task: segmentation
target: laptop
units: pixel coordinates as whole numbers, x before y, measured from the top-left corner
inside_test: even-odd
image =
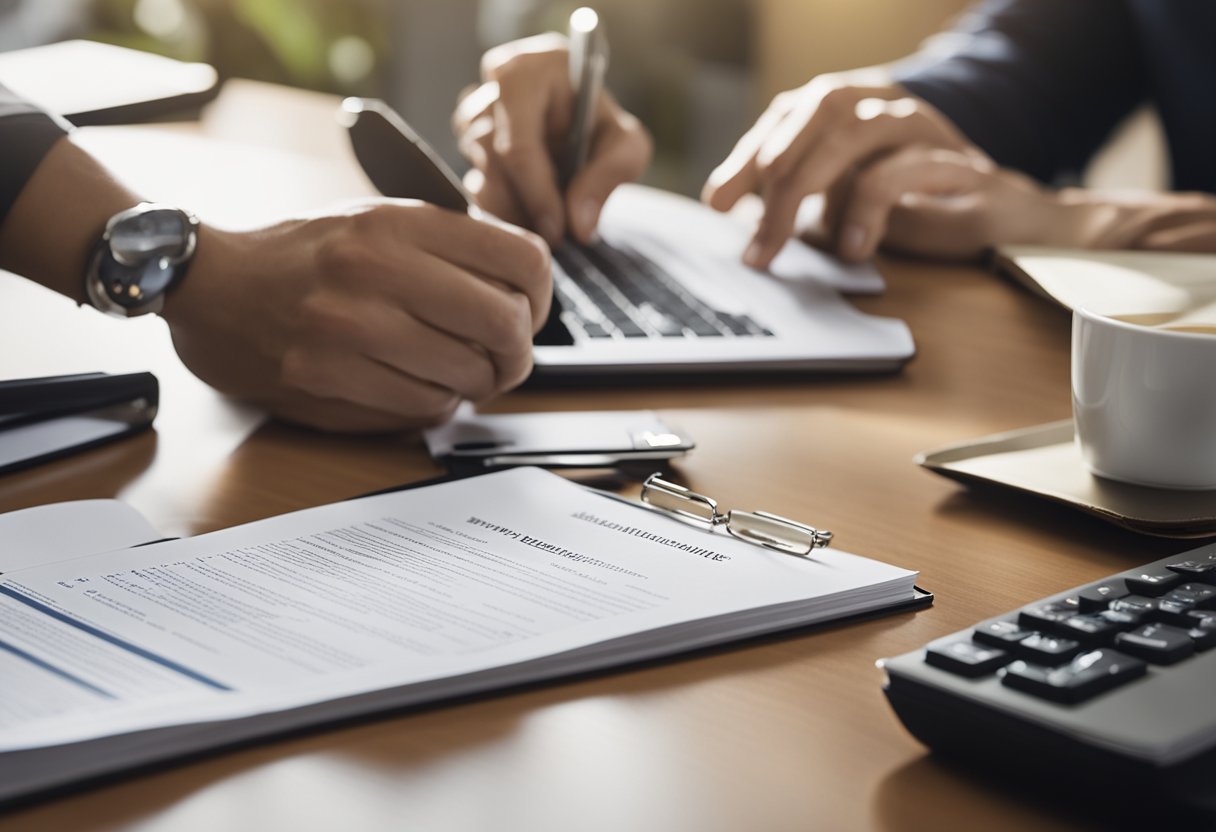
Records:
[[[871,265],[847,265],[798,241],[789,242],[766,273],[745,267],[739,259],[751,235],[747,225],[689,198],[639,185],[624,185],[611,196],[601,215],[598,241],[587,247],[568,240],[553,252],[554,303],[550,317],[534,341],[534,380],[589,380],[602,377],[675,376],[823,371],[880,372],[897,370],[916,353],[912,337],[903,321],[864,314],[843,299],[841,292],[876,293],[885,288],[881,277]],[[396,113],[379,101],[349,98],[344,104],[344,117],[357,158],[374,185],[387,196],[422,199],[455,210],[465,211],[473,202],[454,173]]]

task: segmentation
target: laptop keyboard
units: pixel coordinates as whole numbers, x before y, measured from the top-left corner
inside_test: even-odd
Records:
[[[773,332],[747,315],[736,315],[716,310],[692,294],[661,266],[631,247],[620,243],[611,246],[601,241],[587,247],[565,242],[554,252],[554,276],[555,294],[562,308],[561,319],[569,330],[592,339],[620,338],[723,337],[772,337]]]

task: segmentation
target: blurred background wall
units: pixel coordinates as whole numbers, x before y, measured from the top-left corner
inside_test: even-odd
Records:
[[[969,0],[797,0],[755,0],[754,5],[758,22],[756,75],[759,97],[766,101],[779,91],[801,84],[814,75],[831,71],[888,62],[909,54],[928,36],[946,27],[952,19],[969,4]]]
[[[585,2],[561,0],[0,0],[0,51],[71,37],[87,37],[214,64],[223,76],[253,78],[342,94],[372,95],[387,99],[456,166],[461,166],[447,122],[459,91],[478,80],[478,57],[487,47],[521,36],[562,28],[571,10]],[[623,103],[643,119],[656,138],[656,164],[648,176],[651,183],[695,194],[707,174],[777,92],[802,84],[816,74],[889,61],[910,53],[927,36],[947,25],[969,0],[597,0],[611,43],[610,85]],[[1101,161],[1097,177],[1105,185],[1153,185],[1154,170],[1143,171],[1118,157]],[[1152,138],[1140,137],[1137,156],[1152,152]]]

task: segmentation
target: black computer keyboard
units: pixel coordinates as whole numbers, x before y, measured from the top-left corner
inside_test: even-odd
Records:
[[[567,242],[554,250],[554,284],[563,322],[570,331],[580,333],[589,338],[760,337],[772,336],[773,332],[748,316],[718,311],[691,293],[661,266],[632,247],[619,243],[611,245],[601,241],[586,247]]]
[[[1109,798],[1120,794],[1163,795],[1203,812],[1216,811],[1216,547],[1215,543],[1046,598],[935,641],[920,650],[880,662],[887,675],[885,691],[891,705],[910,732],[932,749],[976,767],[1035,780],[1102,788]]]

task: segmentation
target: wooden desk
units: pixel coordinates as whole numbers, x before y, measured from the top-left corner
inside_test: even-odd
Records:
[[[1010,496],[971,494],[912,465],[914,451],[969,437],[1068,417],[1068,315],[976,269],[883,259],[888,293],[858,302],[866,311],[903,317],[914,331],[920,354],[901,374],[882,377],[813,377],[781,383],[697,384],[681,388],[522,391],[500,401],[503,411],[653,407],[694,434],[700,447],[678,467],[682,481],[735,507],[760,507],[834,528],[841,547],[919,570],[938,602],[928,611],[778,638],[615,673],[399,715],[205,759],[0,817],[0,831],[46,829],[211,830],[215,829],[620,830],[822,830],[1073,829],[1097,823],[1083,814],[1002,791],[930,759],[886,707],[874,661],[1063,588],[1187,548],[1183,543],[1146,540],[1056,507]],[[170,534],[199,533],[436,474],[416,436],[347,439],[262,423],[258,415],[223,400],[182,369],[158,320],[111,321],[7,276],[0,281],[0,376],[92,369],[154,369],[164,384],[157,433],[0,480],[0,511],[73,498],[120,496]],[[247,223],[279,208],[312,208],[319,198],[368,192],[329,118],[331,99],[234,84],[210,111],[200,130],[212,136],[250,140],[245,112],[264,109],[267,94],[312,142],[300,146],[297,129],[282,132],[297,153],[261,158],[280,137],[257,136],[241,151],[259,163],[183,177],[166,132],[166,153],[123,154],[129,135],[113,128],[84,138],[156,196],[189,198],[206,216]],[[194,127],[177,129],[176,140],[196,142]]]

